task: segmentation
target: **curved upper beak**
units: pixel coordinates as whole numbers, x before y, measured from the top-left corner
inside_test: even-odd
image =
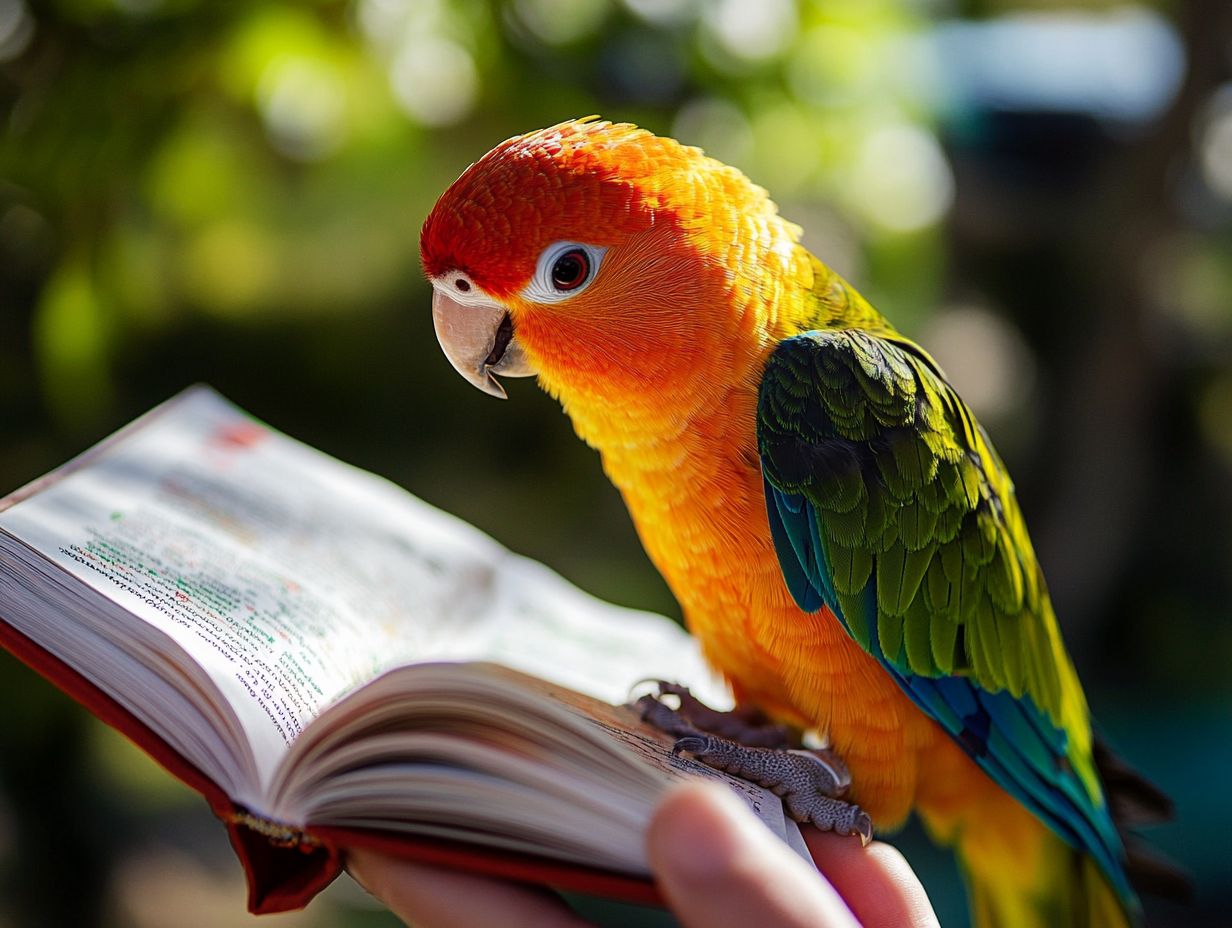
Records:
[[[437,287],[434,291],[432,310],[435,331],[439,342],[450,363],[464,378],[483,391],[499,398],[506,399],[506,391],[493,374],[516,377],[533,376],[536,372],[527,360],[515,335],[512,320],[505,306],[485,298],[476,298],[464,305]]]

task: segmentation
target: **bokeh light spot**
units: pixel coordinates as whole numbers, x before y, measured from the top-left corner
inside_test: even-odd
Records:
[[[759,62],[772,58],[782,52],[795,36],[797,25],[796,6],[789,0],[718,0],[705,6],[704,21],[707,33],[722,53],[739,62]]]
[[[953,202],[954,180],[948,164],[934,136],[921,127],[906,123],[890,123],[875,128],[862,140],[843,192],[849,205],[873,226],[889,232],[904,233],[918,230],[939,222]]]
[[[867,32],[840,25],[824,25],[809,30],[800,40],[786,64],[786,76],[791,90],[799,100],[816,105],[831,105],[857,98],[875,85],[877,69],[884,66],[884,59],[874,54],[872,38]]]
[[[86,259],[77,259],[63,264],[48,282],[35,314],[32,333],[45,395],[57,418],[77,428],[89,427],[106,413],[114,398],[109,368],[109,354],[112,333],[109,317]]]
[[[1217,241],[1212,242],[1191,233],[1181,233],[1162,238],[1146,255],[1142,278],[1152,293],[1154,305],[1160,313],[1189,334],[1211,345],[1219,344],[1232,333],[1232,306],[1228,300],[1232,289],[1232,263],[1227,248]]]
[[[262,75],[257,88],[258,106],[264,120],[270,140],[279,151],[291,157],[307,161],[318,160],[335,152],[344,139],[346,104],[344,85],[336,70],[324,61],[303,57],[284,57],[271,63]]]
[[[512,9],[519,23],[541,41],[549,45],[558,46],[571,44],[592,35],[600,28],[610,11],[609,0],[514,0]]]
[[[1027,10],[981,20],[955,20],[940,26],[932,36],[949,106],[959,112],[972,106],[1043,111],[1084,111],[1107,119],[1140,122],[1157,117],[1175,96],[1185,70],[1185,48],[1174,27],[1160,13],[1134,3],[1109,3],[1107,10],[1066,9],[1063,3],[1056,9]]]
[[[389,74],[391,86],[398,104],[406,114],[418,123],[428,126],[444,126],[457,123],[469,115],[475,104],[480,88],[479,75],[473,58],[467,50],[452,40],[437,36],[428,35],[410,39],[399,49],[390,66]]]
[[[1232,200],[1232,84],[1225,84],[1213,96],[1207,107],[1205,122],[1199,147],[1200,162],[1204,179],[1210,190],[1225,200]]]
[[[663,26],[681,24],[694,18],[698,13],[699,0],[624,0],[624,5],[635,15],[652,24]]]
[[[816,116],[803,107],[785,101],[776,106],[765,106],[753,118],[753,131],[756,142],[756,177],[779,197],[794,195],[815,176],[822,159],[822,145],[818,136]]]
[[[1033,357],[1024,337],[1004,316],[978,304],[961,304],[944,309],[926,325],[920,339],[942,367],[953,386],[980,418],[991,421],[1004,420],[1023,411],[1034,388],[1036,373]]]
[[[364,35],[369,42],[388,51],[394,50],[407,37],[438,31],[441,25],[447,18],[442,0],[360,0],[356,9],[357,20]]]
[[[212,223],[191,241],[183,254],[183,286],[188,295],[207,309],[226,315],[244,314],[252,310],[270,293],[277,278],[277,258],[274,244],[263,229],[241,220],[227,220]]]
[[[232,126],[215,118],[208,112],[186,114],[179,126],[163,138],[161,144],[150,159],[144,182],[144,194],[157,217],[176,223],[192,226],[242,208],[252,209],[258,205],[266,178],[258,167],[259,159],[253,157],[255,147]]]
[[[35,32],[34,22],[24,0],[0,0],[0,62],[9,61],[21,55],[29,45]]]

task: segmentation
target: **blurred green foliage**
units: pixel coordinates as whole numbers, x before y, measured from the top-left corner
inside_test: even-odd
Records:
[[[436,197],[467,164],[505,137],[592,111],[672,134],[746,170],[805,231],[805,241],[939,356],[990,428],[1013,471],[1092,702],[1125,753],[1172,790],[1188,823],[1161,838],[1198,876],[1207,897],[1194,913],[1158,909],[1159,922],[1215,924],[1229,900],[1215,853],[1232,825],[1232,804],[1212,771],[1228,770],[1232,748],[1232,251],[1232,77],[1224,52],[1232,31],[1219,0],[1163,4],[1158,13],[1113,2],[878,0],[321,0],[293,3],[187,0],[0,0],[0,492],[33,478],[183,386],[202,379],[283,430],[399,482],[611,600],[679,614],[642,553],[619,500],[553,403],[525,383],[500,405],[457,380],[435,346],[417,254],[418,227]],[[168,871],[134,865],[168,842],[207,863],[179,871],[187,900],[210,874],[235,877],[224,840],[191,797],[168,798],[137,759],[31,674],[0,656],[0,924],[157,924],[130,900]],[[1072,106],[952,93],[962,56],[941,40],[952,26],[1002,23],[1038,54],[1066,56],[1034,27],[1142,25],[1168,35],[1183,53],[1181,83],[1138,63],[1165,97],[1161,110],[1112,119],[1093,110],[1071,77]],[[963,918],[952,868],[910,832],[904,839],[949,925]],[[70,844],[80,893],[56,892]],[[327,917],[380,921],[343,897]],[[52,843],[37,810],[58,805]],[[215,912],[199,925],[244,919]]]

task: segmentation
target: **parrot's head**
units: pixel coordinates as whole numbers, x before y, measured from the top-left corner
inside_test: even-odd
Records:
[[[591,120],[571,121],[505,141],[471,166],[444,193],[424,223],[421,239],[422,263],[434,289],[433,316],[438,339],[453,366],[476,387],[501,398],[506,394],[495,376],[538,376],[544,388],[561,399],[581,431],[603,410],[631,420],[641,412],[663,412],[665,396],[686,403],[702,403],[734,379],[747,378],[759,352],[775,336],[775,309],[787,289],[810,286],[812,270],[806,253],[797,245],[798,229],[780,218],[767,195],[738,172],[691,148],[632,126]]]

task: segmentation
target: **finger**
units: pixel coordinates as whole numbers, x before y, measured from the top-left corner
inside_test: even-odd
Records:
[[[864,928],[936,928],[938,921],[922,885],[901,853],[887,844],[875,841],[866,848],[853,838],[822,832],[812,827],[803,829],[805,840],[819,869],[841,895]]]
[[[548,892],[502,881],[414,863],[369,850],[357,849],[346,852],[347,869],[360,885],[383,902],[402,920],[419,928],[471,928],[475,926],[501,925],[513,928],[586,928],[587,924],[568,909],[560,899]]]
[[[675,788],[660,802],[648,832],[648,858],[661,888],[683,928],[713,928],[717,925],[773,925],[792,928],[859,928],[837,892],[763,825],[726,789],[712,784],[692,783]]]

